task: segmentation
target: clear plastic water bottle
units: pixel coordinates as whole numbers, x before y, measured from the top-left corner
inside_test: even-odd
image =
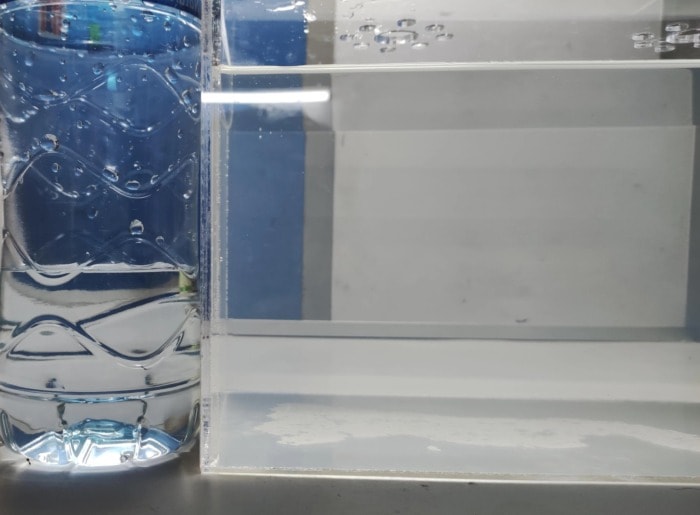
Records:
[[[187,449],[196,437],[198,422],[200,341],[197,287],[200,32],[198,0],[155,2],[136,0],[0,0],[0,168],[3,192],[0,298],[0,440],[32,462],[61,467],[118,467],[159,462]]]

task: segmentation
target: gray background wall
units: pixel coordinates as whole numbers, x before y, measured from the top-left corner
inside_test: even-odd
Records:
[[[332,319],[434,321],[471,324],[671,327],[684,325],[694,139],[691,72],[679,70],[441,72],[338,75],[333,78],[333,125],[336,132],[333,246]]]

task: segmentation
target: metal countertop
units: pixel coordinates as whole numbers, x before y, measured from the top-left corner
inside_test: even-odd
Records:
[[[22,461],[8,459],[6,452],[0,454],[0,515],[54,515],[92,513],[103,515],[151,515],[155,513],[211,515],[248,514],[321,514],[325,515],[346,514],[410,514],[547,515],[595,515],[608,513],[618,515],[697,515],[700,511],[700,486],[612,484],[576,484],[473,481],[467,482],[290,477],[272,477],[229,475],[204,475],[199,472],[197,452],[192,452],[178,460],[148,469],[136,469],[119,473],[80,474],[43,472]]]

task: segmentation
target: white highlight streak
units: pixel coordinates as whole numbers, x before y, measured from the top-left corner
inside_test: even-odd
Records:
[[[202,102],[206,104],[284,104],[313,103],[326,102],[330,100],[330,91],[326,89],[320,89],[316,90],[308,89],[303,90],[267,90],[224,92],[202,92]]]

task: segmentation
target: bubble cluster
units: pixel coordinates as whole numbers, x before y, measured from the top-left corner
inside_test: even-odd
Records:
[[[339,41],[351,44],[355,50],[369,50],[376,47],[380,53],[388,53],[395,52],[397,48],[402,47],[413,50],[425,50],[433,40],[442,43],[454,39],[454,34],[447,32],[444,23],[430,23],[422,24],[414,18],[400,18],[394,23],[382,25],[368,19],[360,23],[354,31],[349,31],[338,35]]]
[[[635,49],[652,49],[659,54],[671,52],[677,49],[678,45],[693,45],[694,48],[700,48],[700,26],[696,27],[692,27],[688,22],[677,21],[668,23],[664,28],[663,33],[658,35],[650,31],[643,31],[632,34],[631,38]]]

